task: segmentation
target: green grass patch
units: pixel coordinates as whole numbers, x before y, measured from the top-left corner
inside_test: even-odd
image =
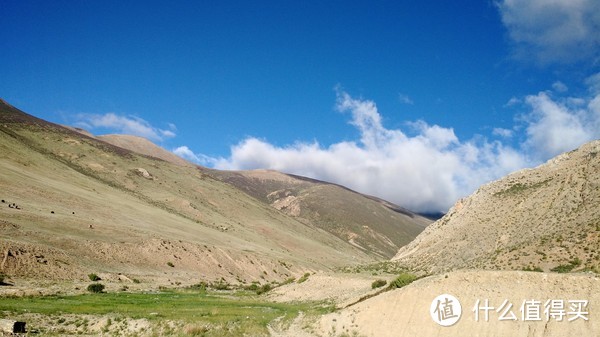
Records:
[[[297,280],[297,283],[302,283],[306,281],[309,277],[310,275],[310,273],[306,272],[308,273],[306,273]]]
[[[557,266],[551,269],[551,271],[559,273],[567,273],[578,267],[582,264],[582,261],[578,258],[576,256],[576,258],[572,260],[567,264]]]
[[[526,191],[533,189],[536,189],[543,186],[547,185],[552,179],[553,178],[549,178],[549,179],[536,183],[529,185],[518,183],[513,184],[512,186],[502,191],[501,191],[494,193],[494,196],[505,196],[519,194]]]
[[[389,287],[390,289],[401,288],[409,284],[418,279],[419,278],[415,275],[410,273],[402,273],[395,279],[391,282],[390,281]]]
[[[286,303],[273,303],[247,291],[222,293],[200,292],[188,290],[168,291],[154,293],[116,293],[86,294],[71,296],[18,297],[5,297],[0,300],[0,312],[9,312],[18,313],[27,312],[53,316],[63,314],[86,315],[103,315],[108,314],[136,319],[145,318],[158,324],[162,320],[171,320],[197,324],[203,323],[215,328],[205,334],[207,336],[221,336],[225,331],[219,327],[227,327],[229,336],[254,335],[267,335],[266,325],[276,318],[284,316],[286,320],[292,320],[301,311],[308,315],[321,315],[333,311],[333,306],[320,302]]]

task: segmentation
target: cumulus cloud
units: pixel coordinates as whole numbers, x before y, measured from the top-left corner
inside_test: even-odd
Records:
[[[230,157],[216,160],[213,167],[221,169],[247,169],[268,168],[338,183],[361,192],[381,197],[417,211],[446,211],[458,198],[470,193],[482,183],[527,165],[525,157],[517,151],[498,142],[490,142],[482,138],[461,142],[452,129],[420,121],[409,123],[416,135],[409,136],[401,130],[385,128],[375,103],[371,101],[356,99],[344,92],[338,92],[337,109],[351,115],[350,123],[360,131],[360,140],[339,142],[323,148],[318,142],[309,143],[299,142],[288,146],[278,147],[258,138],[250,137],[232,147]]]
[[[214,163],[214,159],[208,156],[201,154],[194,153],[188,146],[181,146],[172,150],[172,152],[181,157],[187,160],[200,165],[209,165]]]
[[[353,141],[341,141],[325,147],[317,142],[298,142],[285,146],[276,146],[263,139],[250,137],[233,146],[229,157],[216,159],[206,158],[217,169],[252,169],[267,168],[337,183],[361,192],[381,197],[413,210],[422,212],[445,211],[458,199],[471,193],[482,184],[501,177],[512,171],[537,165],[563,152],[572,150],[589,141],[600,137],[600,87],[595,86],[600,82],[600,76],[594,75],[587,80],[591,95],[587,97],[554,97],[549,91],[514,99],[511,108],[521,108],[522,112],[513,129],[494,128],[492,134],[502,139],[494,141],[477,135],[467,141],[459,139],[452,128],[429,124],[423,120],[407,123],[409,130],[385,128],[375,102],[369,100],[357,99],[344,92],[337,92],[337,109],[350,115],[349,121],[359,132],[359,137]],[[517,131],[524,132],[521,142],[508,145],[504,142],[513,142]]]
[[[600,49],[600,2],[596,0],[502,0],[497,3],[503,23],[508,30],[509,36],[515,44],[515,55],[520,58],[527,59],[533,59],[542,64],[555,63],[566,63],[590,59],[594,62],[598,61],[597,56]]]
[[[526,140],[522,147],[538,160],[544,160],[573,149],[588,141],[600,138],[600,92],[585,98],[553,98],[546,92],[541,92],[536,95],[530,95],[525,98],[525,104],[531,109],[524,117],[526,124]]]
[[[76,116],[77,120],[75,124],[76,125],[91,131],[95,129],[102,128],[113,130],[118,133],[136,135],[155,141],[161,141],[167,138],[171,138],[176,136],[176,127],[173,123],[168,123],[169,129],[161,129],[153,126],[145,120],[134,116],[124,116],[113,113],[107,113],[105,114],[80,114]]]

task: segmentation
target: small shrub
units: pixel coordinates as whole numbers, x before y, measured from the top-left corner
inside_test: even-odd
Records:
[[[190,286],[189,288],[193,290],[206,291],[207,287],[209,286],[206,282],[202,281],[198,283]]]
[[[257,292],[260,286],[258,283],[254,282],[253,283],[249,285],[244,288],[246,290],[253,291]]]
[[[576,267],[570,264],[566,264],[564,265],[560,265],[555,267],[551,269],[551,271],[559,273],[567,273]]]
[[[387,283],[388,282],[382,279],[380,279],[373,281],[373,283],[371,285],[372,289],[374,289],[382,287],[386,285]]]
[[[170,267],[174,267],[174,264],[171,262],[167,262],[167,265]]]
[[[87,290],[92,293],[101,293],[104,291],[105,287],[103,284],[97,283],[93,283],[89,285],[88,284]]]
[[[138,284],[142,282],[138,279],[135,278],[133,279],[132,280],[134,284]]]
[[[574,259],[569,262],[569,264],[560,265],[555,267],[551,269],[551,271],[559,273],[567,273],[578,267],[582,264],[582,261],[577,257],[574,258]]]
[[[273,289],[272,288],[271,284],[267,284],[269,283],[263,285],[256,290],[256,294],[259,295],[260,295],[269,291]]]
[[[298,279],[297,283],[302,283],[306,281],[310,275],[310,273],[306,272],[303,276]]]
[[[226,282],[222,280],[217,281],[219,282],[214,282],[210,284],[210,286],[212,289],[219,290],[230,290],[231,288],[231,286]]]
[[[88,278],[92,281],[97,282],[95,281],[100,281],[101,279],[97,274],[93,273],[92,273],[88,275]]]
[[[415,275],[410,273],[402,273],[388,285],[390,289],[401,288],[409,284],[418,279],[419,278]]]

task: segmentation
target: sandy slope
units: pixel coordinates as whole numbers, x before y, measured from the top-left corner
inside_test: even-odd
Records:
[[[344,334],[366,336],[526,336],[600,336],[600,279],[599,275],[583,274],[554,274],[527,272],[499,271],[459,271],[443,275],[439,275],[419,280],[404,288],[388,292],[338,312],[326,315],[318,322],[315,335],[328,336],[338,336]],[[549,299],[562,300],[589,300],[587,320],[579,319],[570,322],[566,321],[546,320],[542,308],[541,321],[523,321],[519,310],[523,301],[532,299],[544,302]],[[453,295],[461,302],[463,313],[461,319],[452,327],[443,327],[435,323],[430,316],[429,310],[433,299],[444,293]],[[475,314],[472,310],[478,299],[482,301],[488,298],[490,306],[499,307],[505,299],[513,304],[512,310],[517,317],[518,321],[499,321],[499,313],[491,310],[488,323],[483,320],[483,310],[479,321],[475,321]]]

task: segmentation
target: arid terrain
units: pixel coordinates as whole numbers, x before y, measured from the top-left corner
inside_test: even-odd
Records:
[[[468,268],[500,270],[520,270],[527,269],[549,271],[562,267],[575,271],[600,271],[600,154],[600,141],[593,141],[576,150],[561,155],[536,168],[519,171],[499,180],[483,186],[472,195],[457,202],[444,218],[439,220],[408,245],[404,246],[393,259],[401,264],[430,273],[437,273],[451,270]]]
[[[414,214],[396,211],[389,205],[347,190],[339,195],[312,193],[328,202],[341,204],[350,196],[368,206],[358,213],[362,218],[355,222],[365,227],[343,229],[344,222],[327,213],[329,224],[345,235],[345,239],[330,234],[317,222],[295,217],[243,192],[238,188],[213,177],[208,170],[175,159],[173,155],[140,138],[108,136],[96,138],[36,119],[4,104],[0,115],[2,174],[0,181],[3,203],[1,209],[2,231],[6,238],[1,244],[3,272],[11,276],[64,280],[83,279],[90,272],[121,274],[154,281],[191,282],[225,279],[229,282],[241,282],[283,280],[310,270],[329,269],[345,265],[376,261],[382,254],[376,245],[370,246],[354,239],[367,235],[388,243],[387,253],[414,238],[429,221]],[[397,231],[378,232],[367,225],[380,222],[381,218],[397,219]],[[105,142],[101,139],[138,151],[133,151]],[[391,232],[396,235],[390,239],[384,235]],[[320,188],[327,189],[327,184],[319,183]],[[277,179],[285,175],[273,173]],[[290,176],[289,181],[301,181]]]
[[[274,171],[219,171],[194,165],[142,138],[122,135],[94,136],[84,130],[61,126],[35,118],[0,100],[0,318],[25,321],[31,336],[105,335],[126,336],[534,336],[600,335],[600,156],[600,141],[592,142],[536,168],[519,171],[484,186],[459,202],[442,218],[435,223],[398,205],[333,184]],[[437,325],[429,314],[433,299],[442,294],[452,294],[462,303],[462,318],[449,328]],[[545,316],[544,305],[548,300],[564,301],[564,321]],[[488,321],[476,318],[474,307],[479,299],[494,306]],[[540,320],[524,320],[522,303],[539,303]],[[496,310],[506,300],[511,303],[516,320],[501,321]],[[569,301],[587,301],[579,312]],[[95,283],[104,287],[97,293],[87,288]]]

